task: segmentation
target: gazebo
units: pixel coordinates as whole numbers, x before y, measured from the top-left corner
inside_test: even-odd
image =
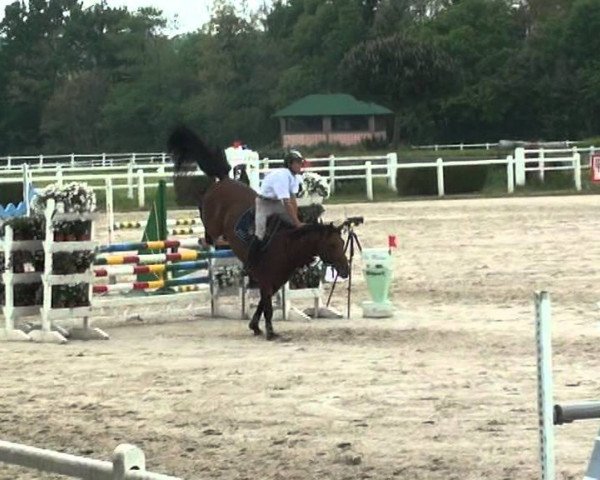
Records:
[[[350,145],[356,144],[367,138],[373,138],[383,140],[387,140],[386,125],[386,117],[394,113],[390,110],[374,103],[361,101],[348,94],[312,94],[302,98],[275,113],[274,117],[279,117],[282,146],[287,147],[291,146],[314,145],[320,143]]]

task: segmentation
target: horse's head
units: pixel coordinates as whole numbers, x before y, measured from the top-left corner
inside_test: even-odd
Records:
[[[325,263],[333,265],[341,278],[347,278],[349,274],[349,267],[348,260],[345,254],[344,247],[344,240],[341,234],[344,226],[336,227],[332,224],[328,225],[323,225],[322,238],[319,244],[319,248],[318,255]]]

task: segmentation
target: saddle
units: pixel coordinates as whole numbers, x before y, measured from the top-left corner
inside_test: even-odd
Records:
[[[254,235],[255,215],[255,207],[253,206],[246,210],[235,223],[234,230],[236,236],[247,248],[250,244]],[[262,250],[266,250],[275,234],[281,230],[291,228],[291,226],[280,215],[274,214],[267,219],[267,226],[265,236],[262,243],[263,247]]]

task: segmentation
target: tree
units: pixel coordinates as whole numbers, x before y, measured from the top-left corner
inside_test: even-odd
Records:
[[[28,7],[25,3],[16,2],[6,7],[4,20],[0,23],[0,38],[3,38],[2,55],[2,66],[5,71],[3,97],[3,114],[0,120],[0,131],[4,132],[7,150],[36,152],[41,146],[40,123],[43,106],[51,95],[58,81],[68,73],[71,66],[67,61],[69,57],[66,53],[69,47],[64,38],[65,26],[71,17],[81,11],[81,6],[77,0],[30,0]]]
[[[436,116],[438,127],[444,136],[441,141],[472,141],[506,133],[511,121],[508,114],[513,106],[508,100],[511,96],[504,86],[511,81],[507,76],[521,74],[512,70],[507,71],[507,65],[516,57],[523,46],[525,38],[524,28],[517,14],[505,0],[463,0],[441,11],[429,22],[423,25],[422,34],[440,45],[451,56],[456,67],[456,82],[453,89],[446,92],[445,98],[441,100]]]
[[[427,111],[427,106],[451,84],[454,70],[454,65],[450,57],[434,44],[412,36],[397,34],[390,37],[372,40],[359,44],[346,55],[340,67],[349,88],[356,92],[368,92],[376,99],[383,99],[395,112],[395,121],[393,140],[396,145],[400,140],[400,134],[418,133],[420,123]]]
[[[269,116],[272,111],[271,96],[277,77],[276,69],[279,59],[278,52],[265,39],[257,24],[239,15],[231,4],[223,4],[213,14],[211,20],[204,30],[191,38],[186,50],[187,61],[193,65],[195,80],[195,90],[183,107],[184,118],[203,132],[213,142],[225,145],[237,139],[253,145],[268,143],[275,138],[277,124]]]
[[[66,80],[54,93],[46,105],[43,112],[41,128],[47,153],[65,153],[65,146],[69,146],[71,152],[98,152],[102,147],[101,112],[108,88],[108,81],[99,71],[78,73]]]
[[[276,102],[279,107],[309,93],[321,93],[338,91],[342,85],[336,67],[342,60],[346,52],[367,38],[371,24],[375,2],[356,0],[341,0],[334,2],[324,2],[317,0],[291,0],[286,3],[276,1],[264,24],[269,41],[282,53],[282,62],[276,94]]]

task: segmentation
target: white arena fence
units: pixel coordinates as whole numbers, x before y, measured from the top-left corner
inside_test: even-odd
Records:
[[[437,190],[440,197],[445,195],[444,169],[457,166],[504,165],[506,169],[507,193],[513,193],[515,186],[525,186],[527,172],[535,171],[543,182],[545,172],[555,170],[572,170],[575,190],[581,190],[581,171],[588,169],[590,165],[587,157],[582,161],[581,153],[595,153],[595,147],[581,148],[574,147],[561,149],[533,149],[517,148],[513,154],[503,158],[451,160],[438,159],[420,162],[400,163],[396,153],[372,156],[332,156],[324,158],[308,158],[311,165],[305,170],[317,173],[327,178],[334,194],[337,182],[349,180],[364,180],[367,199],[373,200],[374,179],[384,179],[390,190],[397,191],[396,180],[398,170],[421,168],[435,168],[437,177]],[[168,156],[162,153],[151,154],[125,154],[121,157],[110,156],[103,154],[96,156],[75,156],[75,161],[71,162],[73,156],[60,157],[64,160],[68,157],[70,161],[63,163],[49,163],[39,160],[32,164],[26,163],[16,164],[16,160],[39,158],[35,157],[12,157],[10,169],[0,161],[0,185],[22,180],[25,171],[31,182],[38,188],[50,183],[86,182],[95,190],[105,190],[109,180],[113,190],[126,190],[128,199],[137,197],[139,207],[144,207],[146,189],[156,187],[158,180],[163,179],[172,185],[173,167]],[[282,164],[280,159],[258,159],[256,152],[244,151],[248,155],[247,162],[238,158],[233,163],[245,163],[249,167],[251,186],[258,190],[262,178],[269,169]],[[87,165],[80,165],[80,158],[91,157]]]
[[[52,473],[87,480],[182,480],[174,477],[145,471],[145,457],[142,450],[132,445],[126,444],[119,445],[115,450],[111,462],[87,458],[0,440],[0,462],[37,470],[47,473]]]
[[[472,149],[484,149],[489,150],[493,148],[498,148],[511,149],[527,145],[529,142],[508,140],[502,140],[498,142],[474,143],[468,143],[442,144],[414,145],[410,147],[415,150],[432,150],[436,151],[443,150],[457,150],[462,151]],[[565,140],[563,141],[556,141],[544,142],[530,143],[530,146],[559,148],[562,147],[569,148],[583,142]]]
[[[421,145],[411,146],[412,149],[419,150],[432,150],[436,151],[443,150],[452,150],[456,149],[461,151],[469,149],[484,149],[488,150],[501,146],[497,141],[493,143],[475,143],[469,144],[465,143],[453,144],[441,144]]]

